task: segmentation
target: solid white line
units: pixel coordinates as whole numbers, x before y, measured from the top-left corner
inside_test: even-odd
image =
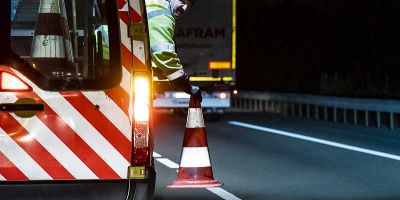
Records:
[[[377,156],[400,161],[400,156],[386,153],[368,149],[358,147],[330,141],[311,137],[288,132],[275,129],[269,128],[264,127],[250,124],[236,121],[228,121],[229,124],[248,128],[266,132],[268,132],[276,134],[290,137],[294,138],[308,141],[326,145],[354,151],[363,153]]]
[[[167,158],[157,158],[156,160],[159,162],[172,169],[178,169],[179,167],[179,165]]]
[[[0,180],[2,181],[6,180],[5,177],[3,177],[0,173]]]
[[[227,191],[221,188],[207,188],[207,190],[226,200],[241,200],[241,199],[237,197],[231,193],[230,193]]]
[[[52,178],[43,168],[24,151],[6,132],[0,127],[0,151],[27,177],[32,180],[51,180]]]
[[[154,151],[153,152],[153,157],[158,158],[163,157],[161,155]]]
[[[95,105],[99,105],[100,109],[99,109],[102,114],[109,120],[114,124],[117,129],[122,132],[125,137],[130,141],[131,141],[131,125],[130,121],[128,117],[114,101],[107,96],[104,92],[100,91],[98,92],[82,92],[82,93],[91,103]]]
[[[29,133],[30,138],[26,138],[27,142],[32,138],[34,138],[64,167],[68,171],[77,179],[98,179],[98,177],[77,157],[57,136],[39,119],[35,116],[31,118],[21,118],[14,115],[16,114],[11,114]]]
[[[50,92],[44,91],[39,88],[32,82],[21,74],[16,71],[15,72],[19,74],[21,78],[33,88],[34,92],[44,100],[68,125],[103,159],[121,178],[126,178],[126,169],[130,164],[98,131],[76,110],[60,93],[56,92]]]

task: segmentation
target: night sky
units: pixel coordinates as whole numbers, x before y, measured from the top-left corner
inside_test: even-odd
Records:
[[[319,94],[341,96],[400,98],[400,53],[399,49],[400,1],[377,0],[272,0],[252,1],[238,0],[237,51],[237,81],[239,89]]]

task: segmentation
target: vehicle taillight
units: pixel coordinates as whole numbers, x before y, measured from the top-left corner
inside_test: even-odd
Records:
[[[141,165],[146,165],[150,164],[150,147],[149,143],[150,137],[149,123],[150,115],[150,95],[151,91],[150,84],[150,80],[148,76],[142,75],[144,76],[134,76],[134,107],[133,105],[134,112],[134,118],[133,141],[133,159],[132,163],[134,166]]]
[[[32,90],[31,87],[30,87],[17,77],[14,75],[10,73],[6,72],[0,72],[0,91],[7,92],[13,92],[26,91],[30,91]]]

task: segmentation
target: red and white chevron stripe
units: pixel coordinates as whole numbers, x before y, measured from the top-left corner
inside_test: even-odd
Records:
[[[12,113],[0,112],[0,181],[23,180],[61,180],[84,179],[116,179],[127,178],[127,169],[130,164],[132,128],[131,124],[132,114],[132,101],[131,74],[133,67],[141,67],[145,65],[144,41],[131,40],[128,36],[128,25],[132,22],[142,21],[141,8],[139,0],[118,0],[121,34],[121,60],[123,72],[121,84],[110,90],[95,92],[50,92],[42,90],[30,80],[18,72],[2,66],[1,70],[6,70],[16,75],[33,88],[32,92],[15,93],[11,92],[0,92],[0,103],[12,103],[21,98],[32,98],[45,105],[45,111],[37,113],[33,118],[21,118]]]

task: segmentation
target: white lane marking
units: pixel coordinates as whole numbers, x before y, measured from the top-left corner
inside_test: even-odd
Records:
[[[228,121],[229,124],[248,128],[266,132],[268,132],[276,134],[290,137],[294,138],[308,141],[326,145],[354,151],[363,153],[377,156],[386,158],[400,161],[400,156],[395,155],[377,151],[358,147],[330,141],[311,137],[288,132],[275,129],[269,128],[264,127],[250,124],[236,121]]]
[[[153,157],[158,158],[163,157],[161,155],[154,151],[153,152]]]
[[[172,169],[178,169],[179,167],[179,165],[167,158],[157,158],[156,160],[159,162]]]
[[[28,142],[34,138],[68,171],[77,179],[99,179],[78,157],[45,125],[35,116],[31,118],[24,118],[17,117],[14,113],[12,115],[30,134],[23,138]]]
[[[208,152],[208,148],[206,147],[183,147],[182,154],[182,156],[180,166],[183,167],[210,167],[211,165]]]
[[[13,71],[18,74],[21,79],[31,86],[36,94],[48,104],[56,113],[60,117],[97,153],[121,178],[126,178],[126,169],[130,164],[98,131],[58,92],[50,92],[44,91],[39,88],[32,82],[24,76],[15,70]]]
[[[117,129],[130,141],[131,141],[131,125],[130,121],[128,117],[114,101],[107,96],[104,92],[100,91],[98,92],[82,92],[82,93],[91,103],[95,105],[99,105],[100,109],[100,112],[113,124],[114,124]]]
[[[231,193],[221,188],[206,188],[206,189],[220,197],[226,200],[242,200]],[[167,158],[157,158],[156,160],[159,162],[172,169],[178,169],[179,167],[180,166],[176,163]],[[176,170],[177,174],[179,171],[180,170]]]
[[[221,188],[207,188],[207,190],[226,200],[241,200],[241,199]]]
[[[0,127],[0,151],[27,177],[30,179],[39,180],[51,180],[52,178],[43,168],[24,151],[6,132]]]
[[[6,180],[5,177],[0,174],[0,181],[2,181]]]

